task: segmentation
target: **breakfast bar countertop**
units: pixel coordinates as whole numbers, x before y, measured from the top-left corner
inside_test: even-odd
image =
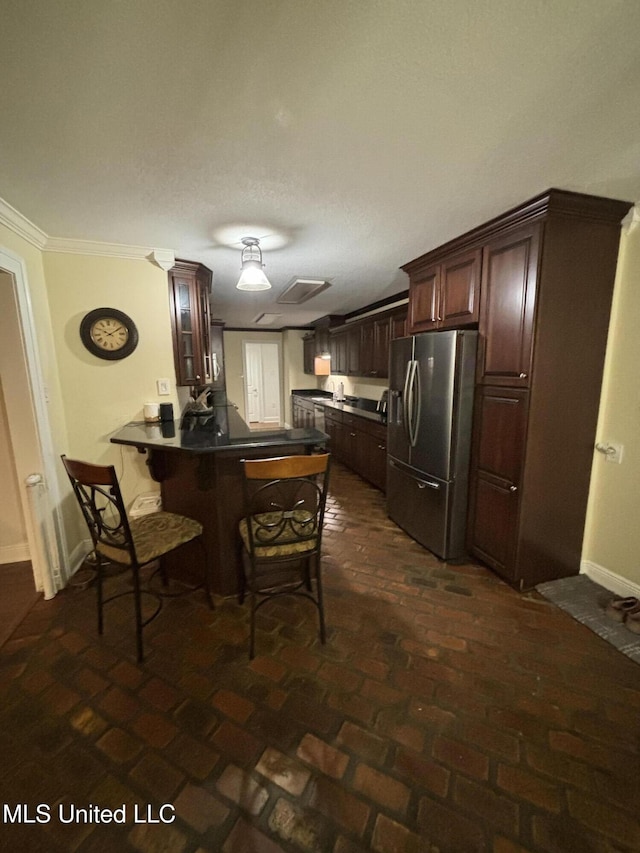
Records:
[[[225,596],[237,594],[242,568],[238,526],[245,513],[243,494],[243,459],[305,454],[328,443],[330,437],[324,432],[314,428],[252,430],[242,419],[234,405],[219,394],[207,410],[188,411],[180,420],[155,423],[131,422],[109,436],[112,443],[136,447],[139,452],[147,454],[147,462],[152,478],[160,484],[163,510],[196,519],[202,526],[206,553],[199,557],[196,553],[188,563],[174,553],[163,556],[164,569],[173,577],[193,584],[201,575],[202,565],[208,574],[213,592]]]
[[[128,423],[109,437],[112,443],[128,445],[146,449],[168,451],[185,451],[197,454],[275,446],[324,444],[330,436],[314,428],[285,429],[281,428],[252,430],[239,415],[234,405],[217,406],[209,413],[190,413],[183,416],[181,420],[155,423],[135,422]]]

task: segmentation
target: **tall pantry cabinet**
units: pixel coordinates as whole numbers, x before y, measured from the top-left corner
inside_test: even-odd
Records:
[[[529,589],[541,582],[578,573],[579,569],[611,304],[622,220],[632,204],[559,190],[550,190],[440,248],[427,257],[442,264],[447,257],[475,247],[481,251],[479,339],[468,518],[468,550],[518,589]]]
[[[620,224],[631,204],[553,191],[497,222],[483,248],[476,405],[470,501],[469,544],[471,551],[519,589],[579,572],[611,302],[620,235]]]

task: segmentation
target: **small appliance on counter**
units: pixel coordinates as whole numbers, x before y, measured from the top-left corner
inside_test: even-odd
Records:
[[[383,419],[386,420],[388,404],[388,397],[389,393],[388,389],[383,391],[379,401],[376,407],[376,411],[380,414]]]

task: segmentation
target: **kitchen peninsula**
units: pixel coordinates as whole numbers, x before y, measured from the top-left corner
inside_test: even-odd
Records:
[[[243,493],[241,460],[310,453],[316,447],[323,447],[329,438],[327,434],[315,428],[252,430],[238,414],[236,406],[228,400],[224,391],[211,394],[211,406],[205,409],[186,411],[181,420],[151,424],[136,422],[127,424],[110,437],[110,442],[132,446],[148,456],[147,462],[153,479],[160,483],[163,509],[192,517],[203,525],[208,558],[207,568],[213,592],[225,596],[236,594],[241,566],[238,524],[243,516]],[[190,555],[188,569],[179,551],[167,556],[167,569],[174,576],[195,581],[201,568],[193,564],[197,551]]]

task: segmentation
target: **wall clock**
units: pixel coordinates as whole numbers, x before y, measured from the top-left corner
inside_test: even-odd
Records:
[[[118,360],[129,356],[135,349],[138,343],[138,332],[135,324],[129,316],[117,309],[102,307],[88,312],[82,320],[80,326],[80,337],[87,350],[99,358],[109,360]]]

